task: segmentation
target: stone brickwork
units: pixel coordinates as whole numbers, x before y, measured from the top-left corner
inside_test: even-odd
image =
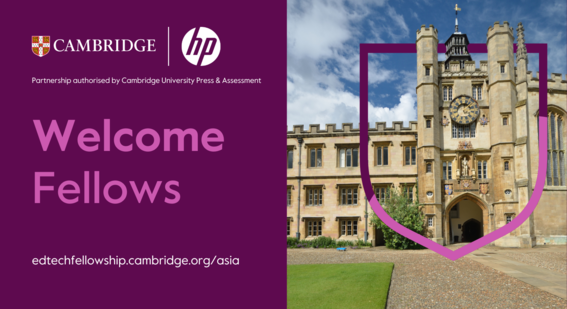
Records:
[[[359,148],[359,129],[352,129],[352,124],[343,124],[341,129],[336,129],[336,124],[329,124],[322,130],[319,125],[310,125],[308,131],[302,126],[294,126],[293,131],[288,131],[288,149],[294,149],[293,155],[294,167],[288,170],[288,189],[291,189],[291,203],[287,209],[288,220],[292,220],[290,236],[294,237],[297,230],[298,195],[300,212],[299,229],[302,239],[307,237],[307,226],[305,218],[316,220],[322,220],[322,236],[345,239],[363,239],[366,228],[366,211],[372,211],[370,205],[366,205],[365,196],[360,177],[359,163],[357,167],[339,167],[339,152],[341,148]],[[369,145],[369,165],[372,184],[376,186],[399,187],[405,184],[415,184],[417,175],[416,165],[404,165],[401,145],[416,145],[417,122],[410,122],[408,127],[404,127],[401,122],[394,122],[390,128],[383,122],[377,122],[374,127],[369,129],[370,140]],[[341,205],[339,193],[341,188],[356,188],[358,202],[354,205]],[[322,166],[311,167],[307,165],[310,145],[316,145],[322,149]],[[322,206],[308,206],[307,195],[307,190],[314,187],[322,188],[323,196]],[[341,220],[357,220],[358,224],[357,235],[340,235],[339,225]],[[388,147],[388,165],[377,165],[376,156],[377,147]],[[301,187],[298,187],[299,150],[301,146]],[[368,241],[374,240],[374,230],[368,222]],[[302,145],[298,143],[298,138],[302,138]]]
[[[485,235],[506,224],[521,212],[531,197],[537,178],[539,154],[538,148],[539,74],[527,71],[528,55],[525,51],[524,27],[518,24],[518,58],[513,54],[514,31],[507,22],[496,22],[487,31],[488,61],[471,61],[452,61],[446,64],[437,60],[438,31],[432,26],[423,26],[416,32],[417,62],[417,120],[404,127],[402,122],[393,121],[391,127],[380,121],[369,129],[369,168],[373,186],[401,189],[406,185],[418,185],[419,199],[427,218],[433,218],[433,226],[428,228],[427,236],[438,243],[446,245],[463,236],[458,226],[474,219],[481,224],[481,234]],[[345,239],[363,239],[366,230],[370,242],[380,235],[365,219],[366,211],[373,211],[366,204],[361,182],[359,166],[341,167],[340,149],[359,149],[359,130],[348,123],[337,129],[336,124],[300,126],[293,126],[288,133],[288,151],[293,149],[293,167],[288,169],[287,184],[292,196],[287,211],[291,238],[299,230],[302,239],[307,237],[308,222],[313,219],[322,221],[322,236]],[[532,216],[522,226],[493,244],[505,247],[529,247],[539,244],[565,244],[567,232],[566,224],[567,190],[563,182],[563,186],[546,184],[541,200]],[[562,137],[559,152],[565,153],[567,94],[567,82],[561,74],[552,73],[548,83],[548,112],[562,119]],[[476,99],[479,107],[473,134],[459,135],[458,127],[451,118],[451,100],[462,95]],[[343,188],[357,189],[357,203],[353,205],[342,205],[341,192]],[[322,205],[309,206],[307,193],[310,188],[320,188],[323,193]],[[342,235],[341,220],[357,221],[357,235]],[[310,149],[321,149],[320,165],[311,166]],[[406,161],[405,147],[416,150],[417,159],[415,163]],[[383,151],[387,146],[388,164],[383,164],[384,157],[378,158],[378,150]],[[452,98],[445,100],[444,91],[450,87]],[[455,37],[467,36],[456,32]],[[479,207],[473,209],[459,207]]]

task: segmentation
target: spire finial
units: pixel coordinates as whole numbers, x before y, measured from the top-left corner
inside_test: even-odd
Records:
[[[517,45],[516,58],[516,62],[517,62],[521,59],[525,59],[527,64],[528,57],[527,59],[527,50],[525,44],[524,32],[524,28],[521,22],[518,24],[517,31],[517,40],[518,44]]]
[[[461,11],[461,8],[458,7],[458,4],[455,4],[455,8],[454,9],[456,12],[455,28],[455,32],[458,32],[458,21],[457,14],[458,16],[458,11]]]

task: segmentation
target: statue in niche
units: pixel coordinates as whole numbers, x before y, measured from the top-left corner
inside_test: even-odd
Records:
[[[468,162],[465,156],[462,161],[462,166],[463,174],[461,175],[466,176],[468,176],[468,166],[467,164]]]

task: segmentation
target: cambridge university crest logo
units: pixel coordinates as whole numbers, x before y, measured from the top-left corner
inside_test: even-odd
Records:
[[[42,57],[49,53],[50,49],[50,36],[32,36],[32,52],[36,55],[40,57]]]

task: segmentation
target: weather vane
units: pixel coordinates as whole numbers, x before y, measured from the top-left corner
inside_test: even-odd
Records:
[[[455,30],[455,32],[458,32],[458,21],[457,17],[458,15],[458,11],[461,11],[461,8],[458,7],[458,4],[455,4],[455,8],[454,8],[456,12]]]

